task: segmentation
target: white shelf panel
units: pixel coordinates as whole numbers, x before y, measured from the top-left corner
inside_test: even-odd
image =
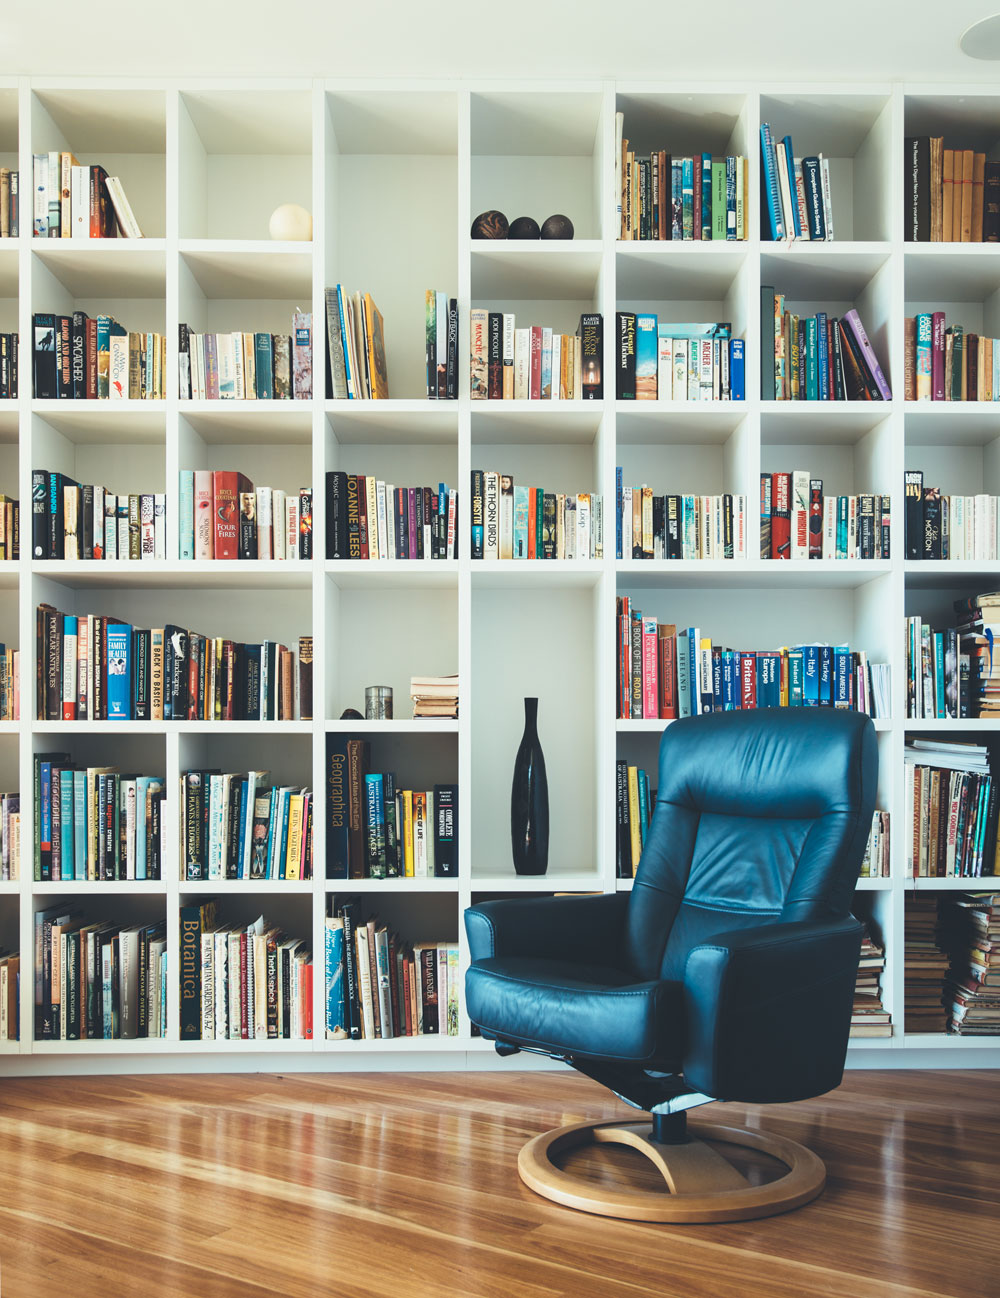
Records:
[[[72,893],[113,895],[117,894],[133,897],[156,896],[166,896],[167,886],[165,880],[87,880],[65,879],[67,880],[34,881],[31,886],[32,892],[39,895]]]
[[[876,420],[887,417],[903,403],[876,401],[803,401],[782,400],[762,401],[757,404],[762,418],[784,413],[800,415],[805,421],[815,417],[819,419],[834,419],[846,421],[862,416],[871,419],[874,413]]]
[[[748,416],[750,409],[746,402],[714,402],[632,401],[617,400],[612,404],[616,417],[617,445],[722,445],[729,441],[734,432]]]
[[[53,426],[69,441],[78,445],[165,444],[166,434],[167,402],[160,400],[33,400],[29,403],[31,411]]]
[[[455,400],[391,399],[385,400],[325,400],[322,406],[336,440],[342,445],[369,443],[379,445],[445,445],[457,443],[459,412],[459,402]]]
[[[889,418],[891,410],[885,402],[811,402],[782,401],[766,403],[766,410],[761,419],[761,445],[840,446],[855,446]]]
[[[665,241],[627,241],[616,244],[616,290],[618,303],[634,303],[666,301],[720,301],[726,297],[743,268],[747,257],[746,244],[738,241],[692,241],[681,242]]]
[[[5,238],[0,243],[0,298],[12,298],[17,296],[19,277],[19,251],[21,240]]]
[[[21,890],[21,884],[19,880],[0,880],[0,896],[5,896],[18,895]]]
[[[277,444],[309,445],[312,440],[312,410],[310,402],[287,400],[185,400],[178,402],[179,413],[206,443],[218,445]]]
[[[761,252],[760,284],[771,284],[777,293],[783,293],[789,301],[807,301],[854,302],[889,260],[888,245],[876,245],[877,251],[855,252],[834,242],[822,245],[810,243],[791,249],[772,244],[768,249]]]
[[[471,440],[474,448],[477,444],[490,445],[592,445],[597,437],[604,411],[604,402],[586,401],[477,400],[471,403]],[[473,461],[478,452],[473,448]]]
[[[616,732],[620,734],[638,734],[651,733],[658,734],[671,724],[671,719],[629,719],[617,718],[615,724]],[[873,718],[873,724],[876,732],[887,733],[892,730],[892,723],[890,719],[884,718]]]
[[[973,1050],[1000,1050],[1000,1036],[935,1033],[904,1033],[903,1043],[904,1049],[924,1049],[928,1048],[942,1050],[961,1051],[967,1048]]]
[[[387,560],[325,560],[323,570],[340,589],[364,590],[373,588],[381,590],[406,589],[416,582],[420,587],[449,588],[457,585],[459,565],[457,560]]]
[[[88,240],[58,239],[33,239],[32,252],[74,298],[122,298],[159,299],[165,296],[167,261],[166,241],[161,239],[98,239]]]
[[[429,893],[451,895],[457,895],[461,886],[459,878],[419,877],[403,877],[382,879],[324,879],[325,892],[340,894],[358,892],[375,894],[386,893],[397,895],[413,893]]]
[[[974,734],[978,732],[986,733],[1000,731],[1000,719],[985,718],[952,719],[906,719],[903,724],[904,731],[908,734],[921,734],[927,732],[952,732],[958,737],[963,737],[969,733]]]
[[[146,734],[153,735],[173,733],[184,734],[251,734],[270,735],[291,734],[312,735],[313,727],[312,721],[156,721],[48,721],[36,720],[31,723],[31,730],[39,734],[51,733],[109,734],[122,733],[136,736]]]
[[[947,877],[911,877],[904,879],[906,891],[949,891],[1000,892],[1000,878],[987,876],[966,877],[945,876]]]
[[[20,569],[20,561],[8,560],[0,562],[0,590],[12,591],[18,589]]]
[[[1000,560],[905,560],[902,565],[908,588],[937,587],[957,579],[979,578],[994,589],[1000,586]]]
[[[475,586],[508,589],[525,589],[579,587],[593,587],[599,583],[605,571],[604,562],[597,560],[536,560],[471,560],[472,580]]]
[[[923,446],[938,448],[945,442],[961,446],[986,446],[1000,437],[1000,402],[906,401],[903,405],[905,420],[905,437],[907,448]]]
[[[595,296],[602,259],[602,243],[595,241],[478,241],[471,241],[472,283],[472,298],[485,303],[493,299],[500,301],[534,299],[591,302]]]
[[[457,719],[434,718],[415,718],[411,717],[381,721],[328,719],[324,724],[324,728],[327,733],[338,733],[359,734],[371,737],[380,734],[422,735],[427,734],[459,734],[459,723]],[[412,701],[408,696],[404,701],[407,708],[411,707]]]
[[[213,560],[174,561],[154,560],[39,560],[31,563],[31,573],[80,589],[91,587],[112,587],[116,589],[143,589],[181,587],[197,587],[201,589],[309,589],[312,581],[312,565],[310,561],[254,560],[217,561]]]
[[[275,879],[209,879],[207,880],[178,880],[177,887],[179,893],[197,896],[208,895],[221,897],[239,895],[270,894],[311,896],[313,885],[312,879],[289,880]]]
[[[890,877],[859,877],[855,885],[857,891],[889,892],[893,890],[894,882]]]
[[[248,241],[239,243],[185,240],[180,243],[179,249],[183,264],[187,266],[206,298],[250,300],[275,299],[279,300],[300,299],[305,303],[312,303],[312,252],[310,244],[295,243],[289,244]]]
[[[811,587],[858,588],[893,571],[891,561],[875,560],[735,560],[620,560],[615,563],[619,584],[637,588],[671,586],[695,587],[707,580],[721,588],[730,583],[757,589],[782,588],[806,589]]]
[[[554,871],[538,876],[499,875],[495,874],[478,875],[473,871],[469,887],[473,893],[494,892],[604,892],[603,877],[594,872],[590,873]]]

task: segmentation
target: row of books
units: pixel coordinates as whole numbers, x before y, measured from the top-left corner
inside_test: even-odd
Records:
[[[1000,340],[965,330],[961,324],[946,326],[946,312],[937,311],[904,318],[904,399],[920,401],[1000,401]]]
[[[326,475],[326,552],[329,559],[361,560],[376,559],[457,559],[458,535],[458,492],[442,482],[435,487],[400,487],[369,475],[357,475],[330,470]]]
[[[181,977],[180,1032],[182,1040],[312,1040],[312,1015],[313,966],[310,947],[305,940],[289,936],[261,916],[248,925],[221,922],[217,901],[212,900],[180,907],[180,961]]]
[[[929,892],[907,892],[904,898],[904,1022],[906,1033],[924,1032],[939,1033],[945,1032],[944,985],[949,963],[948,954],[938,941],[940,934],[939,911],[956,900],[956,894],[940,895]]]
[[[890,877],[890,812],[876,808],[873,814],[872,822],[860,870],[860,877]]]
[[[369,742],[332,734],[327,736],[326,752],[327,786],[327,878],[458,877],[458,785],[436,783],[431,790],[400,790],[393,772],[372,772]]]
[[[662,560],[681,559],[741,559],[746,557],[746,496],[737,494],[703,496],[672,494],[655,496],[648,486],[622,487],[622,468],[616,469],[617,522],[617,558]]]
[[[655,790],[651,790],[647,771],[620,758],[616,763],[616,878],[631,878],[635,875],[644,845],[655,801]]]
[[[408,943],[376,917],[363,919],[360,904],[355,900],[338,903],[334,897],[325,929],[325,1026],[327,1039],[373,1039],[426,1035],[457,1036],[459,1031],[460,977],[458,945],[441,943]]]
[[[165,920],[146,925],[123,926],[112,920],[87,921],[86,915],[62,904],[34,913],[34,995],[36,1040],[128,1039],[167,1036],[167,976],[168,958]]]
[[[33,154],[33,236],[43,238],[115,238],[120,233],[123,238],[143,238],[119,177],[110,176],[101,165],[82,165],[70,151],[50,151]]]
[[[1000,897],[996,894],[953,897],[942,913],[943,942],[950,954],[944,993],[947,1016],[947,1031],[954,1034],[1000,1036],[1000,962],[993,957],[1000,949]]]
[[[20,651],[8,648],[0,641],[0,721],[16,721],[20,719]]]
[[[907,689],[907,719],[953,719],[974,716],[974,692],[970,678],[972,667],[969,644],[963,644],[955,627],[936,631],[919,614],[905,618]]]
[[[0,166],[0,238],[10,237],[17,238],[20,233],[20,199],[19,170]]]
[[[156,880],[162,878],[164,781],[162,777],[121,773],[117,766],[77,767],[67,752],[44,752],[33,755],[33,794],[38,827],[34,844],[33,877],[35,881]]]
[[[885,949],[874,941],[867,923],[862,939],[852,1012],[850,1033],[851,1037],[892,1037],[891,1016],[882,1003],[882,990],[881,983],[885,967]]]
[[[797,559],[886,559],[890,558],[891,500],[889,494],[824,495],[822,479],[811,479],[808,470],[765,472],[760,473],[760,557],[780,560]]]
[[[593,493],[556,493],[514,483],[512,475],[473,469],[471,475],[471,554],[473,559],[582,559],[603,558],[603,497]]]
[[[189,770],[180,775],[180,837],[182,858],[181,879],[188,881],[227,879],[312,879],[314,796],[307,787],[292,785],[268,785],[269,772],[224,773],[219,771]]]
[[[39,399],[164,399],[166,394],[166,337],[158,333],[129,331],[110,315],[88,316],[81,310],[68,315],[35,312],[32,317],[32,353],[34,396]]]
[[[181,560],[220,560],[255,559],[295,560],[312,558],[312,488],[301,488],[297,493],[269,487],[256,487],[247,476],[235,470],[181,470],[179,477],[179,535]]]
[[[20,1036],[20,954],[0,950],[0,1041],[18,1041]]]
[[[731,338],[731,325],[727,323],[681,323],[662,321],[653,313],[616,312],[616,398],[625,400],[700,401],[745,399],[745,345],[743,340]]]
[[[15,399],[19,394],[19,335],[15,333],[0,333],[0,399]]]
[[[904,756],[904,793],[907,830],[906,853],[906,877],[975,877],[996,874],[997,806],[987,746],[963,742],[915,738],[907,740]]]
[[[369,293],[348,294],[340,283],[325,291],[328,355],[332,396],[336,399],[388,399],[389,391],[383,318]]]
[[[832,241],[834,237],[829,162],[822,153],[807,157],[795,157],[791,136],[786,134],[779,142],[770,123],[760,123],[762,207],[767,214],[767,236],[762,222],[762,236],[775,241]]]
[[[598,313],[582,314],[576,334],[564,334],[547,326],[516,327],[515,314],[475,308],[470,313],[470,394],[472,399],[573,400],[603,399],[603,317]]]
[[[0,881],[16,881],[20,876],[21,829],[20,812],[20,794],[16,792],[0,793]]]
[[[743,240],[748,237],[748,159],[732,155],[715,159],[709,151],[677,158],[663,150],[652,151],[648,157],[638,157],[625,134],[624,112],[616,113],[616,166],[619,177],[618,211],[621,221],[619,237],[623,240]]]
[[[938,487],[925,487],[923,471],[913,470],[904,473],[905,527],[906,558],[913,560],[932,559],[990,561],[998,558],[998,516],[1000,512],[1000,497],[982,493],[975,495],[944,494]]]
[[[986,162],[986,155],[973,150],[944,148],[944,137],[915,136],[905,138],[903,182],[904,206],[904,240],[919,242],[995,242],[1000,240],[1000,162]]]
[[[178,359],[179,395],[181,399],[219,399],[252,400],[288,399],[305,400],[312,398],[312,314],[307,312],[295,312],[292,335],[257,332],[196,333],[188,324],[180,323]]]
[[[670,719],[720,710],[786,706],[828,706],[858,710],[877,718],[889,716],[889,665],[869,663],[866,651],[853,651],[846,645],[809,644],[770,650],[734,650],[715,645],[695,627],[681,628],[642,614],[628,595],[617,597],[617,716],[621,719]]]
[[[17,560],[20,556],[20,533],[19,500],[0,493],[0,560]]]
[[[857,400],[890,401],[892,393],[856,309],[851,309],[838,319],[821,312],[806,318],[785,309],[785,294],[776,292],[772,286],[764,285],[761,289],[761,396],[763,400]]]
[[[166,496],[162,493],[144,493],[114,494],[101,485],[81,484],[59,471],[32,469],[32,557],[37,560],[153,560],[166,558]]]
[[[456,298],[451,298],[443,291],[427,290],[425,296],[426,390],[427,399],[458,399],[458,307]]]
[[[457,675],[449,676],[411,676],[410,695],[413,706],[413,718],[457,719],[459,714],[459,679]]]
[[[1000,639],[1000,593],[993,590],[953,601],[956,618],[956,629],[960,650],[959,676],[961,680],[966,674],[961,659],[967,652],[969,661],[968,672],[967,710],[964,715],[985,718],[1000,716],[1000,662],[993,649]],[[962,716],[963,699],[960,694],[959,707]]]
[[[296,714],[295,652],[271,639],[255,644],[205,636],[173,624],[146,630],[103,615],[64,614],[48,604],[41,604],[36,613],[37,720],[206,720],[293,720]],[[311,701],[311,645],[309,641],[309,682],[299,684],[298,697]]]

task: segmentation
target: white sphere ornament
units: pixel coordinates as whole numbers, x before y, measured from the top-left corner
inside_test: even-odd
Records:
[[[269,222],[269,233],[272,240],[281,241],[310,241],[312,237],[312,218],[309,212],[297,204],[284,204],[277,207],[271,215]]]

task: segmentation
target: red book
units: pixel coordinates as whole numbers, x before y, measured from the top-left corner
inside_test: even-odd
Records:
[[[751,709],[756,707],[756,654],[752,652],[739,654],[741,709]]]
[[[676,686],[676,629],[674,625],[659,624],[657,629],[659,657],[659,719],[675,719],[677,715]]]
[[[822,559],[823,499],[822,480],[817,479],[810,481],[808,536],[808,554],[810,559]]]
[[[931,399],[935,401],[945,401],[945,312],[937,311],[932,314],[932,384]]]
[[[214,555],[213,494],[213,473],[208,470],[194,470],[194,516],[195,560],[213,559]]]
[[[659,712],[657,625],[655,618],[642,618],[642,665],[643,719],[656,719]]]
[[[359,524],[360,558],[366,561],[369,557],[367,502],[367,481],[365,475],[357,475]]]
[[[791,473],[776,472],[772,474],[772,493],[770,527],[771,545],[771,559],[790,559],[791,545]]]
[[[529,560],[537,558],[536,520],[537,502],[537,489],[532,487],[528,489],[528,551],[527,556]]]
[[[218,560],[234,560],[238,558],[239,544],[239,493],[254,491],[253,485],[245,475],[232,470],[214,471],[212,476],[213,498],[213,534],[214,558]]]
[[[310,1041],[313,1037],[313,1017],[312,1013],[313,989],[313,966],[311,962],[302,964],[302,985],[300,991],[300,1004],[302,1008],[302,1038]]]
[[[702,158],[700,154],[696,154],[693,158],[693,238],[699,241],[702,237]]]
[[[533,400],[541,399],[542,340],[542,328],[538,326],[531,326],[530,365],[530,379],[529,398]]]
[[[87,318],[85,325],[85,390],[87,399],[97,399],[97,318]]]

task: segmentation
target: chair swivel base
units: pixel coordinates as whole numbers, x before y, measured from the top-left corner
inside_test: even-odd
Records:
[[[527,1186],[541,1195],[560,1204],[599,1215],[651,1222],[698,1223],[749,1220],[778,1214],[805,1205],[821,1193],[825,1184],[825,1169],[821,1160],[807,1148],[793,1141],[756,1130],[700,1123],[689,1142],[670,1146],[652,1141],[650,1123],[578,1123],[538,1135],[519,1151],[518,1175]],[[557,1166],[555,1158],[592,1143],[622,1143],[644,1154],[662,1174],[665,1184],[663,1191],[597,1186]],[[766,1184],[753,1184],[701,1137],[770,1155],[788,1167],[785,1174]]]

